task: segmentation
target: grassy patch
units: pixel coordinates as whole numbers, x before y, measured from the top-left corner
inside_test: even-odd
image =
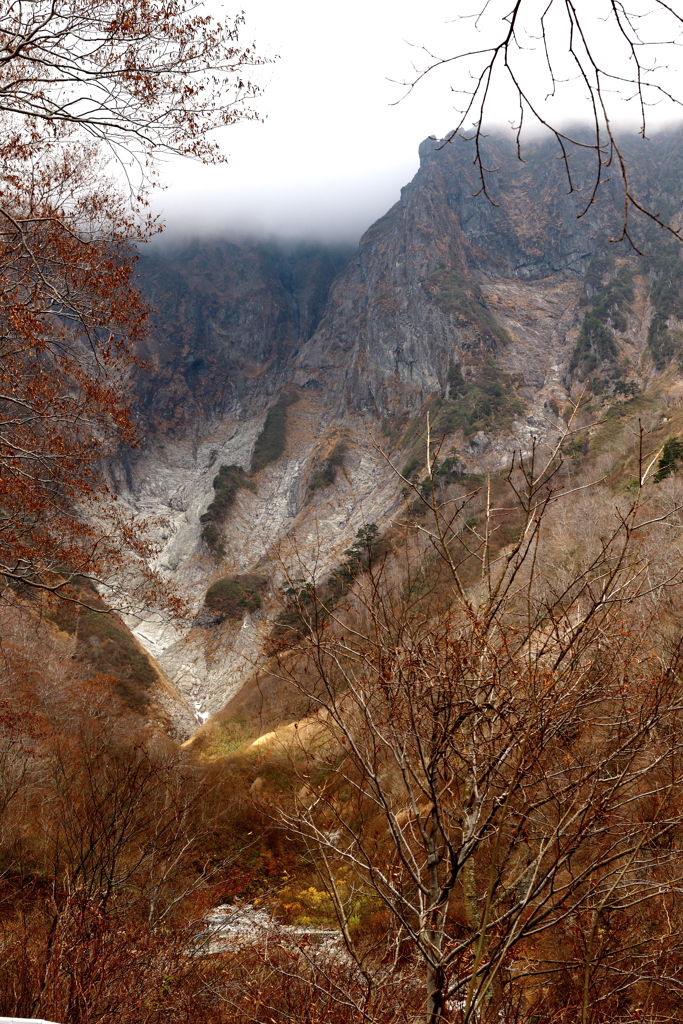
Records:
[[[82,609],[78,620],[77,637],[89,662],[100,672],[116,678],[118,693],[132,706],[141,706],[149,703],[148,690],[155,684],[157,677],[154,667],[122,623],[109,614]]]
[[[308,490],[310,495],[323,488],[327,488],[334,484],[338,470],[343,466],[344,460],[348,449],[344,441],[338,441],[323,463],[322,467],[313,473],[308,486]]]
[[[200,521],[203,525],[202,536],[207,545],[214,551],[220,551],[220,539],[221,527],[230,508],[233,504],[239,488],[248,488],[253,490],[255,486],[241,467],[234,465],[222,465],[213,481],[215,496],[205,513],[200,517]]]
[[[268,412],[261,432],[257,437],[252,456],[251,465],[251,473],[257,473],[268,464],[280,458],[284,452],[286,440],[286,411],[288,406],[299,400],[295,393],[288,392],[282,394]]]
[[[160,677],[152,661],[120,618],[109,609],[90,581],[82,577],[73,577],[62,593],[66,600],[56,597],[41,606],[40,614],[62,631],[75,638],[77,645],[75,657],[91,674],[106,676],[113,680],[116,693],[131,707],[137,710],[145,708],[150,702],[149,690],[154,688],[160,681]],[[33,601],[36,592],[29,591],[28,595]]]
[[[382,421],[381,427],[382,433],[386,441],[385,447],[390,451],[400,442],[401,438],[405,432],[409,416],[407,412],[403,412],[386,418]]]
[[[224,577],[218,580],[209,587],[204,600],[205,605],[213,614],[222,619],[241,619],[246,612],[256,611],[261,605],[261,592],[267,587],[268,581],[267,577],[255,574],[240,575]]]

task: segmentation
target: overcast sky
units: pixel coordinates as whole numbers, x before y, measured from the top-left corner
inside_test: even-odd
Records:
[[[469,37],[478,48],[487,30],[482,24],[478,34],[472,21],[454,23],[454,15],[474,10],[470,0],[345,0],[344,5],[313,0],[243,0],[247,22],[242,41],[255,40],[258,51],[277,60],[255,74],[265,90],[257,105],[266,123],[245,123],[228,128],[220,136],[229,164],[208,169],[190,162],[170,162],[163,172],[169,189],[156,200],[167,221],[169,234],[235,231],[279,236],[329,238],[353,241],[399,197],[399,190],[416,172],[418,143],[429,134],[444,135],[455,122],[459,99],[450,85],[464,86],[468,73],[451,65],[430,75],[409,96],[399,82],[414,77],[413,65],[423,68],[428,60],[421,46],[443,57],[453,55]],[[575,117],[583,94],[568,84],[554,107],[564,117]],[[510,88],[502,85],[495,94],[494,108],[502,125],[517,113],[509,103]],[[605,23],[595,23],[608,53],[614,39]],[[675,51],[666,82],[676,80],[681,59]],[[670,108],[651,110],[654,123],[672,115]],[[492,0],[492,18],[499,17],[506,0]],[[533,68],[533,43],[530,36],[524,65]],[[532,83],[544,92],[540,71],[530,71]],[[591,11],[608,0],[591,0]],[[649,0],[631,0],[645,10]]]

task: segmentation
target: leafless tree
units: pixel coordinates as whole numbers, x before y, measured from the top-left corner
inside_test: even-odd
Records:
[[[349,921],[350,905],[342,883],[354,879],[354,896],[377,900],[390,915],[396,964],[409,948],[425,969],[426,1020],[497,1020],[521,1006],[530,1007],[564,977],[566,1001],[585,1024],[630,1001],[657,1014],[678,998],[677,970],[683,956],[683,920],[681,916],[683,741],[679,727],[683,704],[678,681],[683,655],[680,643],[660,644],[647,603],[653,592],[641,538],[656,524],[648,513],[647,486],[657,454],[640,452],[639,485],[629,500],[617,504],[612,525],[560,587],[541,572],[543,537],[554,510],[575,495],[563,475],[562,449],[572,425],[541,459],[540,447],[514,457],[506,480],[507,500],[495,505],[496,488],[489,478],[477,513],[474,491],[454,496],[439,486],[440,451],[427,434],[427,479],[412,489],[426,514],[406,526],[423,541],[421,557],[400,588],[388,563],[358,572],[354,590],[360,610],[350,622],[321,608],[313,615],[310,585],[302,596],[299,659],[288,653],[281,667],[305,689],[312,710],[291,755],[299,787],[281,820],[307,842],[335,905],[348,952],[371,990],[382,983],[372,949],[358,941]],[[658,592],[680,585],[681,569],[675,568],[656,584]]]
[[[164,737],[151,733],[142,720],[128,711],[102,677],[91,681],[48,659],[52,678],[43,685],[33,678],[13,679],[13,705],[2,712],[0,737],[8,752],[0,758],[0,908],[0,1012],[80,1024],[119,1020],[134,1021],[188,1020],[199,1011],[205,1020],[224,1020],[222,1009],[205,986],[209,973],[189,952],[204,910],[224,897],[238,843],[230,834],[230,806],[220,775],[193,764]],[[16,651],[7,650],[8,667],[16,673],[22,666]]]

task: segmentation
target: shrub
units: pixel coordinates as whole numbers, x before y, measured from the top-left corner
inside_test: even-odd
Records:
[[[321,469],[314,472],[308,486],[309,493],[313,494],[316,490],[329,487],[335,482],[338,469],[342,467],[347,450],[345,442],[339,440],[326,459]]]
[[[410,458],[401,471],[401,475],[406,479],[411,479],[412,477],[420,467],[422,462],[421,458],[417,455]]]
[[[200,517],[200,521],[203,525],[202,537],[211,549],[215,551],[219,549],[220,539],[220,528],[230,508],[234,502],[237,492],[240,487],[248,488],[253,490],[255,486],[241,467],[233,464],[221,466],[213,481],[215,496],[205,513]]]
[[[462,429],[465,439],[481,430],[504,429],[509,427],[513,418],[523,412],[524,406],[514,390],[514,379],[496,366],[492,359],[488,359],[473,378],[466,381],[458,364],[451,363],[448,371],[449,399],[438,398],[434,400],[434,412],[432,420],[432,436],[448,435]]]
[[[664,445],[662,455],[658,463],[657,471],[654,477],[654,482],[660,482],[677,469],[679,462],[683,460],[683,442],[677,435],[668,439]]]
[[[456,455],[450,455],[438,462],[433,470],[432,476],[427,476],[421,483],[422,493],[429,494],[432,488],[432,480],[437,486],[442,487],[458,482],[462,479],[465,474],[465,464],[459,460]]]
[[[251,613],[261,607],[261,593],[268,584],[268,578],[257,574],[240,575],[224,577],[218,580],[209,587],[204,600],[205,605],[209,610],[222,619],[239,619],[247,612]]]
[[[321,622],[327,621],[330,613],[361,574],[369,569],[389,551],[389,544],[380,537],[378,526],[374,523],[368,523],[358,529],[354,543],[344,553],[346,558],[330,575],[326,581],[318,587],[303,578],[291,579],[284,588],[285,604],[276,618],[271,635],[274,649],[297,642],[300,637],[309,635]]]
[[[341,596],[345,589],[352,586],[358,575],[369,568],[377,557],[380,540],[378,526],[374,523],[368,523],[358,529],[353,545],[344,552],[346,559],[331,575],[326,582],[335,600]]]
[[[280,458],[284,452],[286,440],[286,411],[288,406],[298,401],[298,396],[291,392],[282,394],[268,412],[261,432],[256,439],[251,462],[251,473],[257,473],[268,464]]]
[[[635,382],[619,380],[614,385],[614,393],[625,398],[633,398],[638,396],[641,392],[641,390]]]

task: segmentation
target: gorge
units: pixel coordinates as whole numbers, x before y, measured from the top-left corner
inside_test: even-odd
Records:
[[[678,238],[644,215],[625,224],[619,186],[606,180],[592,198],[590,154],[577,147],[565,165],[548,141],[529,144],[523,163],[506,137],[485,141],[486,195],[467,139],[422,143],[420,171],[357,245],[207,237],[149,246],[136,263],[137,282],[153,311],[120,378],[124,404],[110,406],[126,426],[131,385],[135,426],[97,462],[99,492],[84,487],[64,513],[88,516],[79,551],[120,540],[103,573],[69,572],[48,548],[54,589],[8,572],[0,614],[3,850],[0,989],[4,1011],[73,1024],[195,1022],[217,1024],[629,1024],[680,1020],[683,815],[683,532],[683,261]],[[681,224],[683,134],[673,131],[629,147],[633,189],[676,228]],[[15,525],[32,529],[26,508],[15,499]]]
[[[550,142],[536,142],[521,163],[511,142],[494,136],[489,144],[490,200],[479,191],[469,142],[459,139],[447,147],[427,139],[420,148],[421,168],[391,210],[367,230],[355,252],[342,245],[206,239],[156,247],[140,259],[141,284],[155,311],[142,355],[151,368],[140,376],[138,386],[145,436],[144,452],[111,464],[110,471],[120,498],[137,511],[163,517],[157,565],[190,604],[194,619],[180,628],[154,615],[129,623],[179,696],[168,708],[183,739],[231,699],[258,662],[282,601],[282,584],[300,561],[322,578],[338,563],[361,526],[373,522],[383,531],[405,504],[404,482],[393,469],[421,472],[414,439],[427,413],[451,456],[472,474],[502,467],[514,449],[525,450],[560,422],[562,410],[585,384],[606,406],[644,388],[670,364],[677,348],[674,309],[657,310],[656,282],[680,274],[680,259],[658,229],[642,224],[643,256],[618,237],[621,229],[619,191],[608,183],[581,216],[591,167],[582,152],[572,153],[575,193],[569,194],[563,168]],[[675,131],[634,148],[633,157],[647,201],[661,200],[669,211],[680,204],[681,136]],[[208,614],[204,596],[218,581],[253,577],[260,581],[256,598],[221,618]],[[221,467],[235,467],[236,477],[207,544],[206,521]],[[671,353],[662,358],[651,324],[659,315]],[[275,447],[254,465],[254,448],[265,429]],[[621,273],[631,298],[611,302],[608,292]]]

